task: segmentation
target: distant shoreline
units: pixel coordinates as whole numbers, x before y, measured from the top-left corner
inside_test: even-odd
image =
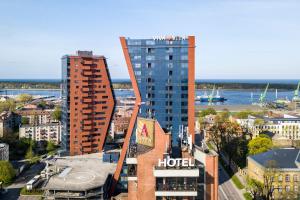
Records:
[[[297,86],[297,80],[237,80],[217,80],[211,79],[213,80],[201,80],[201,82],[197,79],[195,85],[196,89],[205,90],[212,90],[215,85],[215,89],[228,90],[261,90],[265,89],[267,83],[270,83],[269,89],[272,90],[278,89],[279,91],[282,90],[286,91],[295,90]],[[0,80],[0,91],[3,90],[60,90],[61,81],[52,79],[50,80],[16,80],[18,79],[12,80]],[[133,89],[129,80],[113,80],[113,89]]]

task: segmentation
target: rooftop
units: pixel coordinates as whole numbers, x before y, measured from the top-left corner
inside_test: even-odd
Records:
[[[253,160],[259,164],[267,168],[270,162],[268,161],[275,161],[276,168],[289,169],[299,169],[299,167],[297,165],[300,161],[299,155],[300,151],[299,149],[286,148],[282,149],[274,149],[260,154],[254,155],[247,157]]]
[[[59,167],[62,167],[66,168],[56,175],[52,176],[49,180],[44,189],[51,190],[64,190],[79,191],[83,191],[103,186],[107,179],[110,174],[113,174],[116,168],[116,163],[103,163],[102,160],[103,153],[96,153],[94,154],[86,154],[88,155],[61,157],[48,162],[52,165]]]

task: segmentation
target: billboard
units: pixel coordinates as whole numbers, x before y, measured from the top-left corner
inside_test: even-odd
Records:
[[[155,120],[142,118],[137,118],[136,138],[137,145],[138,144],[140,144],[151,147],[154,147],[154,134]]]

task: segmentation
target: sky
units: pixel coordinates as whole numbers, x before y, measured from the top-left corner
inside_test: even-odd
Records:
[[[300,0],[171,0],[60,0],[0,0],[0,79],[55,79],[61,77],[61,57],[66,54],[73,54],[78,50],[92,50],[94,54],[106,56],[112,79],[125,79],[129,77],[118,36],[136,38],[150,38],[154,36],[175,35],[183,36],[190,35],[196,35],[196,79],[300,79]]]

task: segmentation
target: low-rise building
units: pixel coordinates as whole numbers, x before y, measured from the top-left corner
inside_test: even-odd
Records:
[[[9,159],[9,145],[4,143],[0,143],[0,160],[8,161]]]
[[[94,154],[89,154],[77,156],[72,156],[56,158],[47,162],[47,168],[41,173],[42,177],[46,177],[46,181],[42,189],[44,190],[44,199],[49,200],[58,199],[62,200],[66,199],[95,199],[99,200],[104,199],[108,199],[108,193],[109,189],[112,179],[112,175],[116,168],[116,163],[102,163],[102,153],[96,153]]]
[[[300,149],[290,149],[275,149],[256,155],[248,156],[247,163],[248,177],[259,181],[263,183],[267,182],[264,180],[268,179],[272,181],[270,186],[274,191],[272,196],[276,199],[299,199],[300,183]]]
[[[4,137],[8,135],[9,134],[13,133],[14,129],[19,126],[19,125],[21,121],[21,117],[17,114],[13,112],[7,111],[5,111],[0,114],[0,137]]]
[[[30,138],[36,141],[51,141],[57,144],[61,142],[61,125],[58,121],[58,123],[54,123],[35,125],[24,125],[20,126],[19,131],[19,137],[22,138]]]

